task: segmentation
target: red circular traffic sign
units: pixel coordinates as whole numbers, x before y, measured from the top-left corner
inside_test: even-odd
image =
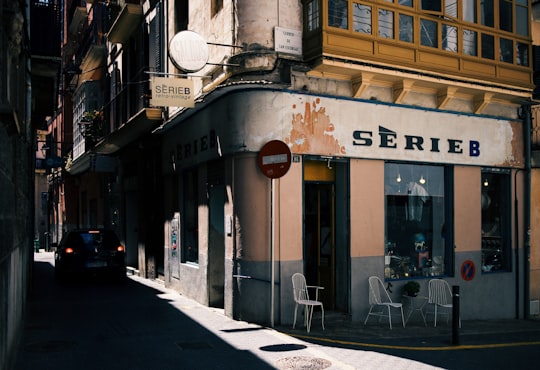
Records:
[[[461,275],[462,279],[466,281],[470,281],[475,277],[476,269],[474,262],[470,260],[467,260],[462,263],[461,268]]]
[[[259,152],[258,159],[258,164],[261,171],[264,175],[272,179],[281,177],[287,173],[291,165],[291,152],[289,146],[281,140],[273,140],[266,143]]]

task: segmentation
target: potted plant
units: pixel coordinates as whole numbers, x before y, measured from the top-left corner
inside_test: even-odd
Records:
[[[418,282],[414,281],[408,281],[402,288],[404,294],[411,297],[416,297],[420,289],[420,285]]]

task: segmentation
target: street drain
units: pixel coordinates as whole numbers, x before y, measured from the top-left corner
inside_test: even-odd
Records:
[[[50,340],[48,341],[36,342],[25,345],[24,350],[28,352],[44,353],[53,352],[57,352],[68,349],[74,345],[74,343],[69,341],[57,340]]]
[[[175,344],[182,350],[200,350],[211,349],[212,347],[211,345],[205,342],[180,342]]]
[[[278,369],[283,370],[318,370],[327,368],[331,366],[331,362],[327,360],[320,358],[316,358],[300,356],[292,357],[283,358],[277,361]]]

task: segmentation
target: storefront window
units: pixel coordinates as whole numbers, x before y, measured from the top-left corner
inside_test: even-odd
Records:
[[[445,173],[449,170],[442,166],[386,163],[385,168],[385,279],[399,279],[422,276],[442,276],[450,268],[452,240],[449,239],[451,225],[445,225],[445,219],[451,219],[447,212],[453,208],[446,204],[451,197],[445,197],[445,191],[448,192]]]
[[[184,172],[183,191],[183,202],[184,206],[183,225],[183,239],[182,262],[187,263],[193,263],[198,264],[198,190],[197,171],[193,170]]]
[[[509,173],[503,172],[492,172],[485,169],[482,173],[481,196],[482,222],[482,272],[502,271],[509,270],[509,263],[510,253],[509,248],[510,218],[509,214],[510,210],[510,178]]]

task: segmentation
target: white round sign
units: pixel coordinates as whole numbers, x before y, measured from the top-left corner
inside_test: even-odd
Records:
[[[187,72],[196,72],[205,67],[209,57],[208,46],[205,40],[198,34],[192,31],[181,31],[174,36],[170,41],[169,46],[169,56],[174,65],[181,70]]]

